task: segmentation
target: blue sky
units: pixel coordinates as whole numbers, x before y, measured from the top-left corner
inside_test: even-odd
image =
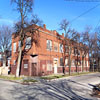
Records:
[[[100,3],[100,2],[74,2],[62,0],[35,0],[34,6],[33,13],[37,14],[43,21],[47,26],[48,29],[52,30],[56,30],[60,32],[59,29],[59,23],[60,23],[62,19],[67,19],[69,22],[75,18],[89,9]],[[84,30],[85,27],[89,25],[93,27],[94,28],[95,28],[98,22],[99,20],[100,22],[100,6],[98,6],[98,7],[88,13],[83,16],[82,16],[73,22],[71,23],[71,27],[75,29],[80,32]],[[10,4],[10,0],[0,0],[0,25],[5,24],[12,26],[13,26],[13,23],[17,21],[19,18],[19,14],[14,10],[15,6]]]

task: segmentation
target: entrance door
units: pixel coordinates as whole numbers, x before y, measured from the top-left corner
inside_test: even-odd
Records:
[[[31,73],[32,71],[31,75],[33,76],[36,76],[37,74],[37,63],[32,63],[32,68]]]
[[[58,61],[56,60],[54,60],[54,74],[57,74],[57,69]]]

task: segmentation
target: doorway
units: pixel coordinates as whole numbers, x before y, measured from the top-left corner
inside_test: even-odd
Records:
[[[31,74],[33,76],[37,76],[37,63],[32,63],[32,67]]]
[[[57,70],[58,64],[58,60],[54,60],[54,74],[57,74]]]

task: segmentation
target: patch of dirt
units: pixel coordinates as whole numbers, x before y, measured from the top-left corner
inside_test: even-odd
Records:
[[[93,91],[91,96],[97,97],[100,98],[100,84],[96,85],[94,88],[93,86]]]

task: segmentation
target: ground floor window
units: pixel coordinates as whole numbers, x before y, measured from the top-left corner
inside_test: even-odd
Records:
[[[60,66],[64,66],[63,59],[64,58],[60,58]]]
[[[47,71],[52,71],[52,64],[47,64]]]
[[[28,67],[28,60],[24,60],[23,63],[25,69],[29,68]]]

